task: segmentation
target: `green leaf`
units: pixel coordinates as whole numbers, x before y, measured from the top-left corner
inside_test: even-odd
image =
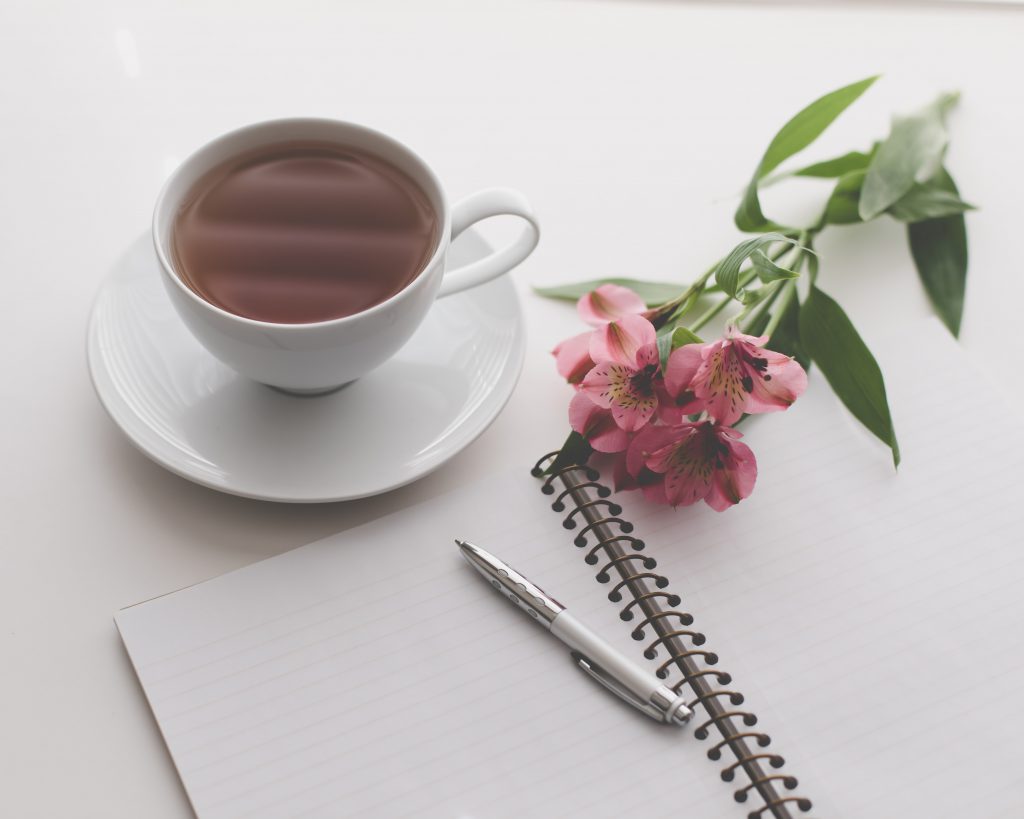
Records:
[[[741,242],[722,260],[715,272],[716,281],[723,291],[734,298],[738,297],[740,267],[753,253],[774,243],[782,242],[797,246],[797,241],[775,232],[764,234]]]
[[[943,321],[954,336],[958,335],[962,317],[968,262],[968,251],[965,221],[962,214],[919,222],[908,225],[908,237],[912,255],[921,280],[932,302]],[[954,194],[958,193],[954,181],[944,169],[936,177],[937,183]]]
[[[577,464],[584,465],[594,451],[584,436],[572,430],[567,438],[557,456],[542,474],[553,474],[566,467]]]
[[[547,287],[534,287],[535,292],[542,296],[555,299],[576,301],[585,294],[604,284],[614,284],[630,288],[644,300],[648,307],[653,307],[679,297],[688,285],[647,281],[625,278],[612,277]]]
[[[968,210],[974,210],[974,206],[963,201],[956,192],[949,190],[933,180],[923,184],[915,184],[903,197],[886,211],[892,217],[900,221],[911,223],[961,214]]]
[[[668,360],[672,350],[672,341],[673,331],[668,325],[659,329],[656,336],[656,342],[661,370],[664,373],[667,369]]]
[[[821,222],[835,225],[859,223],[861,219],[858,206],[863,182],[867,172],[863,169],[848,173],[839,178],[828,201]]]
[[[761,336],[771,317],[770,311],[764,311],[755,317],[752,324],[745,328],[744,332],[753,336]]]
[[[867,153],[852,151],[839,157],[810,165],[793,172],[792,176],[820,178],[837,178],[852,171],[866,169],[871,161],[874,151]]]
[[[749,308],[762,300],[773,290],[767,286],[763,286],[755,289],[743,288],[739,294],[739,299],[741,303],[745,308]],[[745,309],[744,313],[748,312]]]
[[[672,351],[683,345],[695,343],[703,343],[701,338],[686,327],[678,326],[673,329],[666,327],[659,331],[656,338],[662,372],[666,371],[669,357]]]
[[[807,371],[810,367],[810,358],[800,341],[798,324],[800,307],[798,300],[795,296],[783,307],[783,314],[778,324],[768,339],[767,348],[780,353],[791,356],[797,360]]]
[[[851,104],[865,92],[876,80],[877,75],[844,87],[825,95],[803,109],[787,122],[774,137],[756,169],[735,216],[735,222],[740,231],[755,232],[774,230],[779,227],[766,219],[761,210],[758,194],[758,183],[784,161],[809,145]]]
[[[942,162],[948,140],[945,124],[945,113],[957,102],[958,94],[944,94],[923,110],[912,115],[894,118],[889,136],[882,142],[869,167],[859,205],[860,216],[866,222],[885,211],[909,192],[915,183],[923,183],[936,173]]]
[[[798,278],[800,274],[795,271],[782,267],[768,257],[762,250],[757,249],[750,257],[753,268],[760,280],[766,284],[781,280]]]
[[[877,145],[868,153],[853,151],[833,159],[825,160],[793,171],[776,173],[760,182],[761,188],[792,177],[804,177],[828,179],[837,178],[852,171],[866,169],[870,163]]]
[[[673,331],[672,340],[672,350],[685,345],[695,343],[702,344],[704,340],[688,328],[680,326]]]
[[[817,280],[819,269],[819,258],[817,254],[812,252],[806,256],[807,268],[811,283],[814,284]]]
[[[898,445],[887,400],[883,376],[875,359],[838,303],[814,285],[800,309],[798,323],[800,341],[806,351],[822,371],[835,393],[856,418],[891,449],[894,465],[898,466],[900,458]]]

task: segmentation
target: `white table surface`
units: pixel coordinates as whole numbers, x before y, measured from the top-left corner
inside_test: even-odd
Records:
[[[916,107],[944,88],[962,89],[949,162],[965,197],[983,207],[969,217],[971,270],[962,340],[977,362],[1022,400],[1017,322],[1024,291],[1019,248],[1024,135],[1020,87],[1024,14],[995,6],[694,4],[666,2],[426,3],[50,3],[26,0],[0,8],[0,227],[4,361],[0,395],[0,815],[15,817],[179,817],[189,808],[111,621],[120,607],[208,578],[486,476],[497,465],[521,464],[563,440],[568,396],[547,353],[558,339],[581,330],[570,307],[534,297],[529,285],[611,275],[690,279],[738,240],[730,220],[737,196],[776,127],[818,94],[878,71],[887,74],[808,156],[863,146],[886,130],[889,111]],[[515,275],[527,316],[529,345],[523,377],[509,406],[482,438],[428,479],[380,498],[318,507],[283,506],[220,495],[167,473],[134,450],[104,414],[92,391],[85,367],[84,334],[91,298],[114,260],[147,227],[152,201],[167,170],[203,140],[251,120],[302,114],[349,118],[392,132],[434,163],[453,198],[494,183],[519,187],[531,197],[544,223],[543,242]],[[865,228],[832,230],[821,244],[823,287],[839,297],[869,342],[930,311],[915,276],[900,226],[884,220]],[[979,406],[978,423],[993,423],[994,439],[1016,419],[988,418]]]

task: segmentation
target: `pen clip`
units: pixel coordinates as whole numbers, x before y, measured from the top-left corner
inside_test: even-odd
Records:
[[[667,708],[659,708],[655,703],[641,699],[605,669],[577,651],[572,651],[571,656],[581,670],[609,691],[648,716],[659,722],[680,725],[688,721],[692,713],[671,691],[665,692],[671,695],[670,701],[666,703]]]

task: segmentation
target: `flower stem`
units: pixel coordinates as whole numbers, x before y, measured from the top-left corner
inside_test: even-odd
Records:
[[[699,317],[689,328],[694,331],[699,330],[726,307],[734,298],[726,294]],[[738,290],[740,290],[756,278],[756,274],[749,268],[740,274],[740,278],[738,282]],[[787,246],[771,255],[772,261],[778,261],[794,248]],[[719,262],[705,274],[705,281],[717,268]]]
[[[726,295],[698,317],[696,321],[688,328],[695,332],[699,330],[727,306],[733,300],[732,296]]]
[[[796,280],[791,279],[784,283],[778,294],[778,304],[777,308],[771,317],[762,334],[767,335],[769,339],[773,336],[788,308],[790,303],[796,294]]]
[[[780,293],[782,282],[775,282],[770,293],[760,301],[742,324],[743,331],[750,333],[764,314],[769,310]],[[762,335],[761,332],[756,335]]]
[[[708,281],[717,269],[722,260],[720,259],[687,288],[681,295],[659,306],[645,315],[657,328],[679,318],[689,310],[703,291]]]

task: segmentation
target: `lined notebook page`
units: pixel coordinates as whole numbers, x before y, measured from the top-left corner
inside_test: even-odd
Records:
[[[122,611],[116,621],[196,812],[203,819],[227,817],[405,816],[474,819],[547,815],[621,817],[635,797],[635,786],[660,773],[644,790],[661,794],[653,802],[663,815],[677,809],[680,789],[710,817],[734,814],[699,747],[616,701],[574,667],[566,649],[499,596],[462,559],[452,539],[461,536],[488,545],[638,658],[638,650],[533,480],[526,465],[505,479],[443,498],[184,590]]]
[[[759,460],[761,479],[752,498],[719,518],[697,509],[669,511],[633,503],[628,512],[713,646],[768,734],[822,817],[1018,817],[1024,815],[1024,714],[1018,701],[1024,689],[1024,516],[1021,494],[1024,460],[1017,417],[967,365],[961,350],[936,320],[911,329],[901,344],[880,349],[903,456],[897,473],[824,388],[813,390],[787,413],[749,425],[748,433]]]
[[[459,558],[452,539],[463,536],[495,551],[567,604],[611,641],[644,662],[624,625],[524,466],[500,480],[451,495],[120,613],[117,624],[199,817],[380,815],[391,817],[647,816],[738,817],[747,814],[693,735],[660,727],[613,700],[575,670],[562,648],[494,593]],[[780,754],[821,817],[1019,816],[1024,802],[1023,722],[1014,696],[1024,688],[1022,585],[1019,434],[1004,419],[987,422],[998,402],[965,364],[958,349],[936,322],[909,332],[904,345],[877,349],[885,369],[905,460],[899,472],[846,415],[819,378],[791,411],[746,425],[762,471],[755,495],[723,516],[702,508],[664,511],[625,497],[626,512],[714,649]]]

